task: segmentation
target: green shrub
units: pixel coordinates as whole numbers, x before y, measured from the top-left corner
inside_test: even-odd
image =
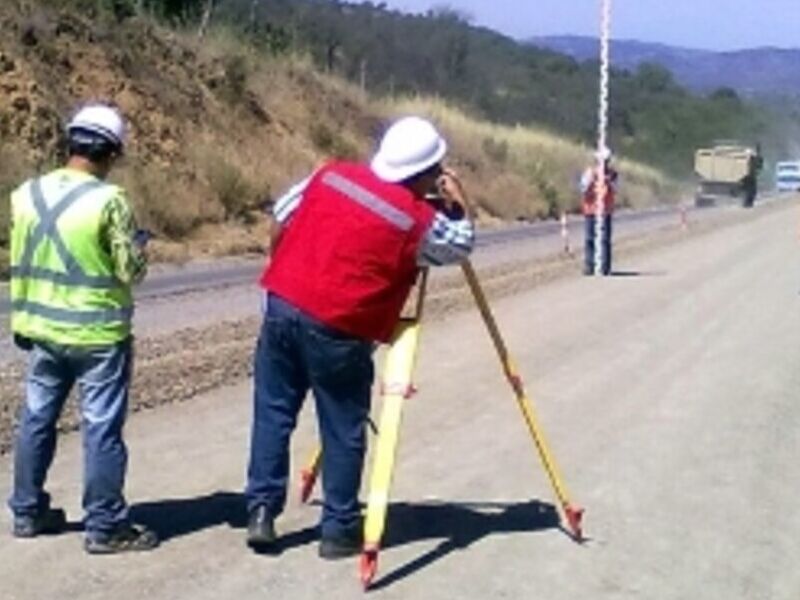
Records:
[[[217,92],[220,97],[231,105],[238,105],[246,98],[249,71],[246,59],[242,55],[234,54],[225,57],[223,61],[223,75],[221,79],[218,83]]]
[[[316,149],[327,156],[345,159],[354,158],[358,155],[357,149],[339,132],[334,130],[325,123],[315,122],[310,125],[309,132],[309,136]]]
[[[12,188],[15,183],[3,181],[0,184],[0,279],[7,279],[9,275],[9,256],[8,251],[10,231],[10,199],[9,194]]]
[[[248,220],[250,213],[259,203],[261,199],[253,186],[236,166],[224,160],[219,160],[210,163],[207,174],[211,190],[216,198],[223,207],[226,219]]]
[[[10,214],[10,194],[29,174],[26,175],[27,167],[22,160],[18,157],[17,153],[10,151],[6,146],[0,146],[0,249],[7,248],[9,240]]]
[[[0,248],[6,248],[9,242],[10,214],[10,200],[6,192],[0,195]]]
[[[175,178],[169,177],[161,171],[152,168],[134,168],[120,176],[128,192],[140,225],[152,230],[160,237],[176,240],[182,239],[203,223],[214,219],[219,220],[222,216],[202,196],[197,187]]]
[[[488,137],[483,140],[482,145],[483,151],[490,159],[499,164],[504,164],[507,162],[509,154],[509,149],[508,142],[504,140],[498,142],[493,137]]]

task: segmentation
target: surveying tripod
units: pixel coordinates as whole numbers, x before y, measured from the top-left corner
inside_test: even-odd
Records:
[[[359,575],[365,590],[369,588],[377,572],[378,556],[384,531],[389,503],[389,496],[404,404],[416,391],[412,379],[417,354],[428,276],[428,268],[422,270],[417,290],[416,303],[411,315],[400,319],[390,342],[385,360],[380,390],[383,402],[376,448],[374,454],[364,528],[364,543],[359,565]],[[571,503],[565,487],[518,371],[510,355],[474,269],[466,259],[461,265],[468,285],[497,352],[506,378],[511,386],[531,437],[557,498],[565,525],[564,529],[579,543],[583,540],[581,524],[584,511]],[[309,499],[321,467],[322,450],[318,448],[301,474],[301,498],[304,503]]]

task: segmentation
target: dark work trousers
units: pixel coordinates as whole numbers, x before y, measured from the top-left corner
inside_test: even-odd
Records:
[[[584,245],[584,275],[590,275],[595,273],[595,247],[596,227],[595,229],[596,217],[588,214],[585,218]],[[601,250],[602,254],[601,263],[601,273],[608,276],[611,272],[612,262],[612,216],[609,214],[603,217],[604,225],[603,238],[601,241]]]
[[[270,293],[255,355],[254,404],[250,459],[246,492],[248,512],[264,505],[274,518],[284,510],[290,466],[289,443],[305,396],[310,389],[314,396],[323,452],[322,479],[324,498],[321,527],[323,536],[338,536],[359,526],[359,508],[358,497],[366,447],[366,425],[369,414],[373,378],[372,343],[346,335],[326,326],[277,296]]]

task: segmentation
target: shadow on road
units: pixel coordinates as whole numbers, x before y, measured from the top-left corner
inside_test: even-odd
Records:
[[[386,532],[382,547],[391,548],[427,539],[442,539],[436,547],[386,575],[374,584],[373,588],[382,588],[413,574],[454,551],[463,549],[488,536],[496,534],[529,532],[559,528],[559,515],[554,505],[536,500],[518,503],[491,502],[437,503],[392,503],[389,508]],[[216,492],[208,495],[194,498],[169,499],[136,504],[131,507],[131,519],[153,528],[164,541],[188,535],[221,525],[243,530],[246,526],[246,511],[244,497],[240,493]],[[275,548],[268,554],[278,554],[289,549],[309,544],[318,539],[318,527],[312,526],[280,536]]]
[[[243,529],[247,526],[246,506],[243,494],[230,492],[216,492],[206,496],[184,499],[170,499],[137,504],[131,507],[131,516],[134,521],[142,523],[154,529],[163,541],[192,534],[206,529],[227,524],[230,528]],[[309,527],[296,531],[281,535],[274,549],[264,553],[275,554],[296,547],[311,543],[318,538],[318,527]]]
[[[668,273],[665,271],[646,271],[624,270],[613,270],[610,274],[611,277],[617,277],[621,278],[630,277],[661,277],[666,275]]]
[[[536,500],[520,503],[485,502],[411,504],[405,503],[394,503],[389,507],[387,533],[383,544],[384,548],[394,547],[426,539],[442,539],[436,547],[384,576],[375,582],[370,589],[381,589],[415,573],[454,551],[461,550],[484,538],[495,534],[528,532],[559,528],[560,521],[558,513],[554,505]]]

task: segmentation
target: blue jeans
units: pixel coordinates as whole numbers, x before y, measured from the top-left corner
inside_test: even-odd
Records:
[[[596,218],[594,215],[587,215],[585,219],[584,242],[584,274],[589,275],[593,274],[595,269]],[[610,214],[603,217],[603,237],[601,241],[601,273],[608,276],[611,272],[612,258],[612,218]]]
[[[324,500],[321,528],[323,536],[336,536],[352,530],[360,522],[358,497],[366,447],[366,424],[369,414],[373,376],[372,343],[351,337],[326,326],[275,295],[270,294],[255,354],[254,412],[246,494],[248,511],[264,505],[274,518],[283,511],[286,499],[289,470],[289,444],[303,400],[309,390],[313,391],[323,452],[322,477]]]
[[[44,489],[47,473],[55,453],[57,437],[56,424],[68,395],[76,382],[80,391],[84,458],[84,480],[83,503],[87,536],[104,535],[128,519],[128,507],[122,494],[127,464],[127,451],[121,436],[127,409],[132,357],[132,339],[115,345],[87,348],[34,342],[29,354],[26,382],[26,399],[21,411],[15,447],[13,492],[8,504],[16,517],[35,516],[50,508],[50,497]]]

